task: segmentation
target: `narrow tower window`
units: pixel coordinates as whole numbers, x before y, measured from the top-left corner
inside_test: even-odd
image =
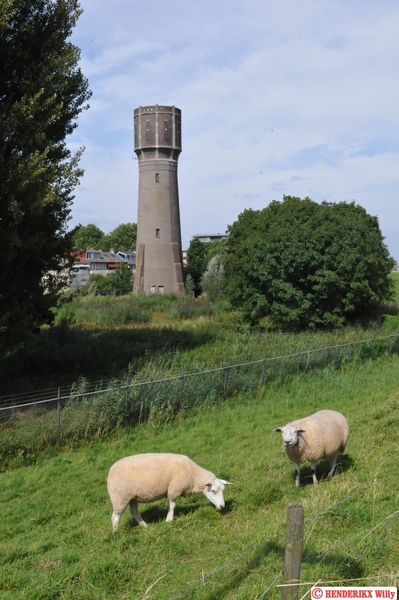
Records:
[[[155,176],[155,182],[158,183],[159,183],[159,173],[156,173]]]
[[[158,227],[156,230],[156,237],[159,238],[160,238],[160,230]]]
[[[146,122],[146,140],[149,140],[150,138],[150,122],[148,119]]]
[[[164,140],[168,140],[168,122],[166,119],[164,122]]]

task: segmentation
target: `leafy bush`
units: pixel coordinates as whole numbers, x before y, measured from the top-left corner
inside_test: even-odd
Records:
[[[386,314],[384,316],[383,314],[382,327],[383,331],[398,331],[399,329],[399,316],[396,315]]]
[[[385,340],[377,339],[369,343],[363,343],[360,347],[358,352],[357,357],[360,362],[363,362],[367,360],[375,359],[382,355],[386,353],[387,347]]]
[[[243,311],[246,319],[255,324],[266,315],[279,325],[301,327],[339,327],[350,319],[363,317],[370,314],[380,302],[391,299],[393,295],[393,284],[390,273],[395,261],[390,257],[376,218],[371,216],[360,206],[353,203],[316,203],[311,200],[285,196],[282,202],[273,201],[267,208],[259,211],[245,210],[229,228],[227,270],[230,281],[229,293],[232,304]]]
[[[90,275],[88,286],[88,292],[92,294],[99,290],[103,290],[107,291],[124,289],[128,293],[132,291],[132,272],[127,264],[122,264],[117,265],[114,271],[106,276],[99,274],[94,274]]]

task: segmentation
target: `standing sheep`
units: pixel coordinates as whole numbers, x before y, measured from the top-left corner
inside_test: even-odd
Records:
[[[295,463],[296,477],[296,485],[300,487],[300,464],[306,461],[311,462],[311,468],[314,484],[318,484],[316,473],[316,464],[319,460],[329,458],[330,470],[328,474],[328,479],[332,478],[336,464],[338,455],[344,451],[349,437],[349,428],[346,418],[339,412],[332,410],[321,410],[305,418],[291,422],[282,427],[277,427],[274,431],[282,433],[283,449],[289,459]]]
[[[138,502],[147,503],[167,497],[169,501],[169,510],[166,518],[167,522],[172,521],[177,498],[181,496],[188,497],[196,493],[202,492],[215,506],[219,510],[225,506],[223,492],[225,487],[229,482],[216,478],[213,473],[202,468],[185,455],[166,453],[149,453],[135,455],[123,458],[112,465],[108,474],[107,487],[113,508],[112,520],[113,532],[118,529],[120,517],[128,504],[132,515],[141,526],[148,527],[138,509]]]

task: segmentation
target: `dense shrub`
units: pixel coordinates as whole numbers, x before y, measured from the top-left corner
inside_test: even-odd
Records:
[[[227,270],[229,278],[229,294],[233,305],[243,311],[245,318],[252,323],[256,323],[265,316],[281,326],[302,328],[339,327],[349,320],[370,316],[380,302],[392,299],[393,286],[390,274],[395,262],[389,254],[376,217],[371,216],[360,206],[353,203],[317,203],[307,198],[303,199],[286,196],[282,202],[273,201],[263,210],[245,210],[229,228]]]

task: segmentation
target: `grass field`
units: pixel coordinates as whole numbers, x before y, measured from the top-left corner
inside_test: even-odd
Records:
[[[166,600],[176,598],[203,600],[254,600],[281,598],[281,571],[283,566],[287,504],[300,501],[305,511],[305,543],[301,575],[303,596],[315,582],[351,585],[399,585],[399,469],[397,464],[399,412],[399,358],[393,356],[345,366],[338,372],[328,368],[295,377],[228,400],[220,405],[197,410],[169,425],[146,424],[134,430],[119,430],[109,441],[86,444],[77,451],[63,452],[30,466],[0,474],[1,523],[0,528],[0,600],[88,600],[131,599]],[[111,534],[111,510],[105,483],[109,466],[121,456],[148,451],[169,451],[187,454],[203,466],[234,483],[225,492],[226,508],[220,514],[203,495],[178,500],[174,521],[166,524],[167,501],[140,506],[149,527],[142,530],[126,511],[117,534]],[[341,458],[338,472],[331,482],[322,481],[316,489],[311,483],[309,464],[302,468],[300,489],[295,486],[294,469],[281,450],[281,435],[272,432],[275,427],[321,408],[336,408],[347,416],[351,430],[347,451]],[[328,469],[327,461],[318,464],[318,476],[324,477]]]

